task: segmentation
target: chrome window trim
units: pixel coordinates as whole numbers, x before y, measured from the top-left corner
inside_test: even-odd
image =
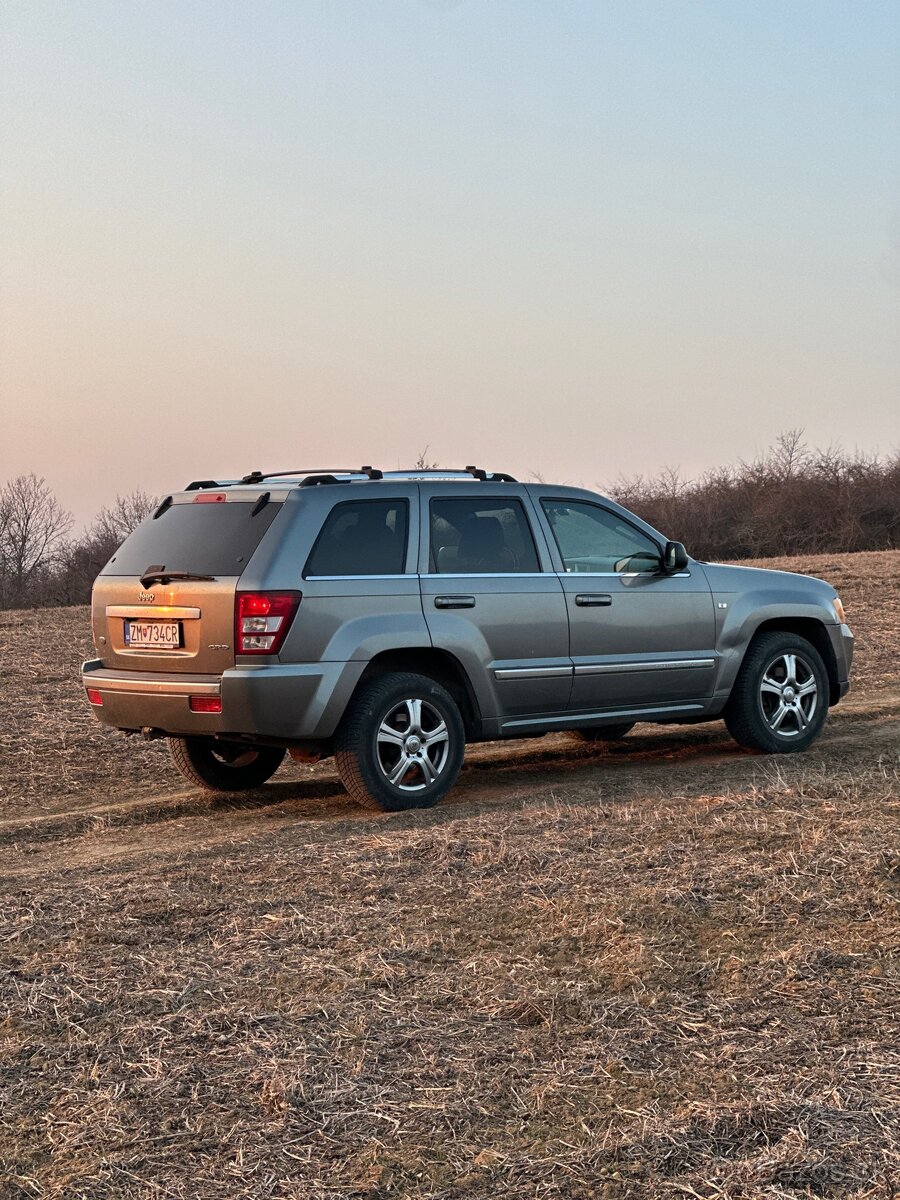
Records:
[[[421,573],[419,578],[444,580],[449,579],[465,579],[469,578],[484,579],[498,578],[503,579],[548,578],[552,577],[557,573],[550,571],[541,571],[537,572],[497,572],[477,573],[473,572],[459,573]]]
[[[710,668],[715,666],[715,658],[695,658],[693,659],[675,659],[640,661],[613,663],[602,662],[583,664],[575,664],[575,675],[590,675],[670,670]]]
[[[658,571],[638,572],[578,572],[569,570],[558,572],[561,578],[625,578],[648,577],[661,579],[672,578],[691,578],[691,571],[686,571],[668,575]]]
[[[374,580],[392,580],[415,579],[417,576],[415,572],[405,572],[396,574],[371,574],[361,575],[357,574],[337,575],[307,575],[303,577],[306,582],[319,581],[351,581]]]

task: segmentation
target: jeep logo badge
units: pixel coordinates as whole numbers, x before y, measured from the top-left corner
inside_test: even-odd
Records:
[[[139,594],[139,600],[142,602],[152,603],[154,601],[155,595],[153,592],[142,591],[141,590]]]

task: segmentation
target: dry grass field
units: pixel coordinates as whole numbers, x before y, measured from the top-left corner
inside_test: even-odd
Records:
[[[212,802],[175,776],[163,747],[101,731],[83,701],[76,668],[90,648],[85,609],[0,614],[0,653],[5,714],[0,741],[0,860],[5,898],[0,926],[0,1195],[3,1199],[292,1200],[497,1197],[887,1200],[900,1192],[900,551],[774,562],[822,575],[840,587],[858,640],[855,687],[809,754],[773,759],[741,752],[720,726],[638,727],[621,746],[590,749],[565,736],[473,748],[449,802],[428,812],[379,817],[351,806],[329,765],[284,768],[267,787],[242,801]]]

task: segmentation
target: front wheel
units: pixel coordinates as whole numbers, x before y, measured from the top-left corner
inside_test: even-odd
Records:
[[[200,738],[185,738],[169,737],[170,756],[182,774],[195,785],[214,792],[231,792],[249,790],[259,787],[273,775],[284,759],[285,749]]]
[[[742,746],[767,753],[786,753],[804,751],[819,735],[827,718],[829,692],[827,675],[821,656],[812,644],[799,635],[774,631],[760,635],[748,649],[724,713],[725,723],[732,736]]]
[[[364,806],[391,812],[436,805],[455,782],[463,760],[465,733],[459,709],[450,694],[432,678],[412,673],[389,673],[366,682],[353,697],[335,739],[335,759],[340,779],[351,796]]]

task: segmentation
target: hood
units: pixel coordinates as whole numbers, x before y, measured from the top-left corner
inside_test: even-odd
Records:
[[[702,563],[703,567],[713,591],[742,592],[747,590],[798,599],[808,602],[823,604],[830,608],[832,599],[838,594],[834,586],[826,581],[810,575],[764,568],[715,563]]]

